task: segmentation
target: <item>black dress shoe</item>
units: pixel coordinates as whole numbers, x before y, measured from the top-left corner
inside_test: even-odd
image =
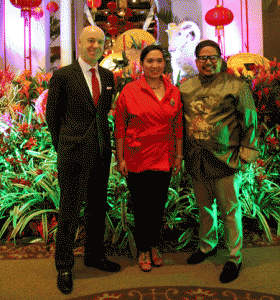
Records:
[[[227,261],[220,276],[220,282],[223,283],[228,283],[234,280],[238,277],[240,270],[242,264],[240,262],[237,266],[234,262],[229,261]]]
[[[217,253],[217,249],[215,247],[214,249],[206,253],[203,252],[199,249],[194,252],[187,260],[187,263],[190,264],[198,264],[202,262],[207,258],[216,254]]]
[[[72,293],[73,289],[73,282],[72,275],[71,271],[67,271],[63,270],[65,271],[59,271],[58,273],[57,282],[57,286],[60,291],[64,294],[68,294]]]
[[[109,261],[108,259],[104,258],[97,260],[93,260],[88,258],[84,258],[84,263],[86,267],[93,267],[103,271],[110,272],[118,272],[121,268],[122,267],[118,264],[114,262]]]

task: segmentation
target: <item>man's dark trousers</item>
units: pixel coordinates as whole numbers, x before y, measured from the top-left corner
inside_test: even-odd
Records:
[[[74,242],[79,222],[79,217],[82,206],[84,202],[86,203],[85,214],[85,230],[86,234],[85,251],[85,255],[89,254],[90,258],[95,259],[103,258],[105,254],[104,243],[105,222],[106,212],[109,207],[107,203],[107,191],[111,157],[108,156],[103,162],[99,154],[98,143],[90,138],[81,142],[87,144],[85,148],[84,145],[75,144],[74,148],[70,147],[71,159],[61,158],[64,161],[58,167],[58,179],[61,191],[58,227],[56,239],[55,263],[57,270],[71,270],[74,266],[74,257],[73,252]],[[87,159],[94,156],[94,159]]]

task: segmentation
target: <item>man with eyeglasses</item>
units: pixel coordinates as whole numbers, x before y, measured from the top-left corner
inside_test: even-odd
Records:
[[[221,72],[222,62],[220,46],[213,41],[207,40],[199,43],[195,49],[196,63],[199,74],[185,81],[180,87],[184,108],[184,156],[187,171],[191,177],[193,188],[200,214],[199,247],[186,261],[190,264],[197,264],[203,261],[208,257],[216,254],[218,241],[218,229],[217,206],[219,207],[224,224],[225,240],[228,251],[227,256],[227,261],[220,276],[220,282],[225,283],[233,281],[239,276],[242,258],[241,250],[243,238],[242,229],[242,214],[241,205],[238,198],[240,180],[237,173],[244,164],[253,162],[259,155],[256,133],[257,129],[257,118],[256,109],[249,86],[242,80],[225,72]]]

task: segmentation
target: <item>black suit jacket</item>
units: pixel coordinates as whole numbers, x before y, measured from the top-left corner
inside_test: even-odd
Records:
[[[58,167],[62,161],[71,162],[84,155],[86,147],[89,145],[89,140],[93,144],[97,144],[100,153],[103,160],[111,159],[111,147],[108,115],[112,102],[112,97],[115,92],[114,76],[112,72],[100,66],[99,67],[99,72],[102,88],[97,107],[94,105],[93,100],[82,70],[77,59],[71,65],[63,67],[55,71],[50,81],[48,96],[46,107],[46,119],[51,135],[53,144],[58,154]],[[94,159],[95,154],[91,152],[85,159],[90,160]]]

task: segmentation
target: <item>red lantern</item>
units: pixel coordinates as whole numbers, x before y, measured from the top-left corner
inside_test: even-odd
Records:
[[[88,7],[93,8],[91,9],[95,8],[99,8],[101,5],[101,0],[88,0],[87,3]]]
[[[43,9],[39,7],[37,7],[31,10],[31,14],[34,18],[37,22],[42,16],[43,18]]]
[[[216,27],[216,33],[220,32],[218,31],[224,29],[224,26],[230,24],[233,20],[234,17],[232,12],[229,9],[225,8],[221,5],[217,5],[217,6],[206,13],[205,18],[205,19],[208,24]]]
[[[125,16],[126,17],[128,18],[132,17],[133,14],[132,9],[128,8],[127,9]]]
[[[112,27],[108,28],[108,33],[111,35],[116,35],[120,32],[119,31],[117,27]]]
[[[107,5],[108,9],[112,12],[110,13],[114,13],[115,9],[116,11],[117,6],[115,2],[109,2]]]
[[[10,0],[11,4],[14,6],[23,10],[31,10],[31,8],[33,8],[37,7],[41,4],[42,0]]]
[[[132,29],[133,29],[134,25],[133,27],[133,23],[129,22],[128,21],[124,27],[125,31]]]
[[[111,16],[108,16],[107,21],[108,19],[108,22],[114,25],[118,23],[119,20],[117,16],[113,15],[109,15]]]
[[[221,40],[222,35],[224,38],[224,26],[230,24],[233,20],[234,17],[232,12],[229,9],[225,8],[221,5],[217,5],[217,6],[206,13],[205,18],[206,22],[210,25],[215,26],[216,31],[216,35],[218,38],[218,42],[221,48],[223,56],[224,54],[225,56],[225,43],[222,43],[222,38]]]
[[[55,13],[59,8],[58,4],[56,2],[52,1],[50,1],[47,5],[46,7],[49,12],[52,13],[52,12]]]

